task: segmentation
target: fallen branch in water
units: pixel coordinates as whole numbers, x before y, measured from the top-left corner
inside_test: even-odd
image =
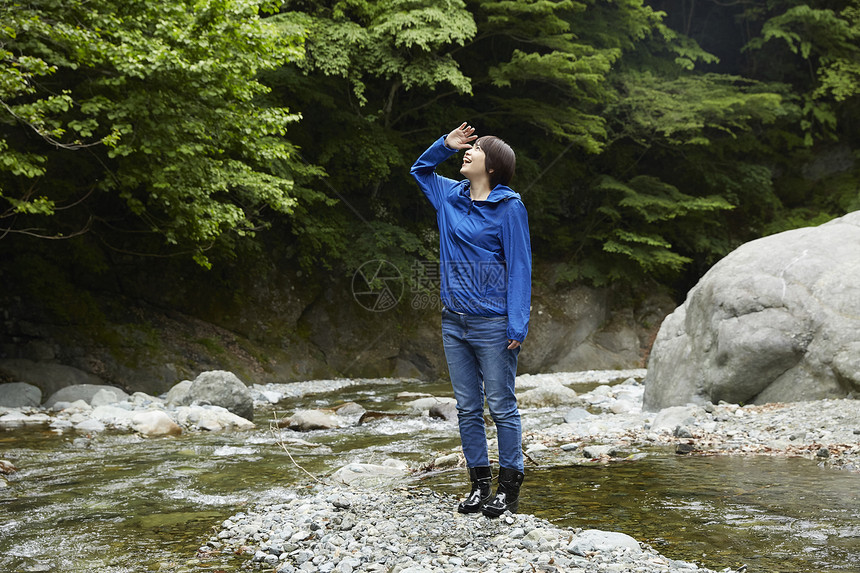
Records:
[[[294,458],[280,435],[275,431],[280,429],[279,421],[277,412],[273,412],[274,419],[270,425],[270,430],[276,442],[287,454],[294,465],[318,483],[324,484],[326,483],[319,479],[299,464]]]

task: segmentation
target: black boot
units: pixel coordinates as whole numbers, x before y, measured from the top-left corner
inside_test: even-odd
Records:
[[[458,512],[467,514],[480,512],[484,504],[490,500],[492,493],[491,488],[492,480],[492,476],[490,467],[476,467],[474,468],[469,468],[469,476],[472,486],[471,492],[466,499],[458,505]]]
[[[482,512],[485,516],[493,518],[500,517],[506,510],[516,514],[518,508],[520,488],[524,479],[524,474],[517,470],[501,467],[498,478],[498,487],[495,496],[487,503],[482,507]]]

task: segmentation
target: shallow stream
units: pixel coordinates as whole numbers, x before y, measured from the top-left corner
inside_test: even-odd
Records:
[[[154,571],[238,571],[249,556],[220,556],[217,561],[197,561],[195,553],[224,519],[259,499],[276,499],[313,482],[308,473],[321,477],[352,461],[380,463],[389,457],[420,463],[459,445],[455,424],[414,415],[383,418],[352,428],[301,434],[313,447],[291,444],[270,422],[299,408],[328,407],[353,400],[369,411],[400,412],[396,393],[409,390],[450,396],[449,385],[386,380],[368,382],[332,393],[311,393],[269,409],[258,409],[256,430],[225,433],[188,433],[176,438],[145,439],[132,434],[104,433],[88,438],[74,432],[58,434],[42,426],[0,431],[0,458],[12,461],[20,469],[0,492],[0,571],[127,572]],[[821,468],[803,459],[677,456],[667,450],[653,450],[640,460],[599,465],[557,464],[529,468],[521,510],[549,520],[558,525],[621,531],[652,545],[664,555],[718,570],[747,564],[747,572],[813,573],[839,571],[860,573],[860,475]],[[425,474],[414,483],[457,496],[464,491],[464,469]],[[522,410],[525,430],[561,422],[563,411]]]

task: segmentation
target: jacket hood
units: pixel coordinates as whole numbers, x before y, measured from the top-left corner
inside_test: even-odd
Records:
[[[487,198],[484,202],[496,203],[510,199],[517,199],[521,200],[521,196],[517,193],[507,186],[500,184],[493,188]],[[462,193],[468,196],[469,192],[469,181],[465,179]]]

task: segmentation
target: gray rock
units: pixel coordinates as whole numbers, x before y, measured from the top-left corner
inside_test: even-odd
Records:
[[[354,402],[347,402],[332,409],[338,416],[350,418],[353,417],[358,418],[366,412],[366,409],[360,405]]]
[[[570,409],[565,415],[563,420],[567,423],[573,423],[585,420],[592,419],[597,417],[596,415],[589,412],[585,409],[580,407]]]
[[[91,384],[78,384],[62,388],[50,396],[44,404],[46,408],[51,408],[56,402],[68,402],[72,403],[77,401],[82,400],[91,405],[94,397],[102,391],[113,393],[116,398],[115,402],[123,401],[129,397],[122,389],[111,386]],[[102,393],[100,400],[107,400]]]
[[[114,404],[123,400],[124,398],[119,395],[119,393],[106,389],[100,389],[95,393],[90,401],[90,405],[97,408],[98,406]]]
[[[860,390],[860,210],[817,227],[798,229],[755,240],[738,248],[712,267],[688,294],[686,301],[664,320],[651,352],[643,405],[648,411],[691,402],[768,403],[843,397]]]
[[[651,423],[651,430],[655,432],[673,432],[679,426],[685,426],[689,425],[694,421],[694,417],[697,407],[695,406],[672,406],[674,407],[664,408],[657,413]]]
[[[675,428],[673,432],[673,436],[680,438],[692,438],[693,436],[689,429],[680,425]]]
[[[191,403],[191,399],[186,399],[192,384],[191,380],[183,380],[170,388],[165,397],[165,401],[168,405],[177,406],[187,405]]]
[[[451,397],[427,397],[410,401],[405,405],[415,411],[429,412],[429,410],[435,406],[439,406],[447,404],[451,404],[456,405],[456,399]]]
[[[437,404],[432,406],[429,410],[429,416],[433,418],[438,418],[443,420],[456,422],[458,419],[458,415],[456,407],[456,403],[445,403],[443,404]]]
[[[187,394],[182,395],[180,405],[187,405],[195,403],[208,404],[222,407],[237,415],[249,420],[253,421],[254,407],[253,398],[249,389],[235,374],[227,371],[207,371],[198,375],[188,388]]]
[[[560,372],[600,369],[631,368],[641,362],[641,341],[653,336],[653,332],[641,325],[647,323],[658,324],[674,306],[670,297],[662,293],[650,292],[636,310],[630,308],[618,309],[611,290],[578,286],[569,288],[536,289],[533,293],[530,331],[527,351],[520,355],[521,368],[525,371]]]
[[[103,385],[104,381],[96,376],[73,367],[49,362],[37,362],[25,359],[5,359],[0,361],[0,373],[15,381],[28,383],[41,388],[43,396],[49,396],[66,386],[87,384],[94,385]]]
[[[289,428],[296,431],[308,431],[338,428],[344,425],[339,417],[330,412],[319,410],[299,410],[286,420],[284,425]]]
[[[675,453],[681,455],[685,455],[691,453],[695,450],[695,446],[693,444],[685,443],[676,444]]]
[[[590,445],[583,448],[583,455],[588,458],[598,458],[602,456],[615,456],[617,447],[609,445]]]
[[[7,407],[11,408],[24,407],[35,407],[41,404],[42,393],[40,389],[32,384],[21,382],[8,383],[0,384],[0,407]]]
[[[517,397],[518,404],[525,407],[538,407],[561,406],[570,404],[576,402],[577,394],[575,391],[560,384],[556,384],[535,388],[524,392]]]

